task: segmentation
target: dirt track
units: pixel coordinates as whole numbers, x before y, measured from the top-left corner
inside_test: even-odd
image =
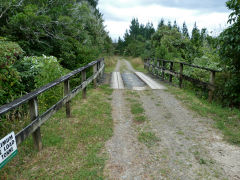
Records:
[[[112,99],[113,112],[112,113],[115,125],[114,130],[114,136],[106,143],[106,149],[109,156],[105,169],[105,174],[108,179],[200,179],[240,179],[240,148],[224,142],[221,133],[214,129],[212,124],[212,120],[200,117],[191,111],[187,109],[166,90],[157,90],[137,91],[140,101],[144,107],[146,116],[148,120],[142,124],[137,124],[133,122],[131,113],[128,106],[128,101],[125,100],[128,95],[125,90],[115,90]],[[146,129],[155,133],[159,141],[149,148],[138,141],[137,137],[138,133],[138,129]],[[134,70],[128,62],[120,60],[115,70],[125,72],[131,72]]]

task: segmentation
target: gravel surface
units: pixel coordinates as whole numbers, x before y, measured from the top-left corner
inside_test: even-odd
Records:
[[[127,95],[124,90],[115,90],[113,94],[112,104],[113,110],[112,114],[114,121],[114,136],[106,144],[106,149],[109,156],[105,169],[105,174],[108,179],[180,179],[184,180],[193,179],[227,179],[240,180],[240,148],[229,144],[223,140],[221,133],[217,129],[213,128],[213,120],[201,117],[184,107],[184,105],[166,90],[157,90],[137,91],[139,96],[139,100],[142,104],[145,110],[145,114],[148,120],[142,124],[137,124],[132,121],[132,117],[128,103],[125,99]],[[151,147],[147,147],[143,144],[139,142],[137,138],[139,129],[146,129],[155,133],[159,141]],[[131,72],[133,67],[129,68],[129,64],[125,61],[121,60],[116,67],[120,69],[122,64],[127,68],[125,72]]]

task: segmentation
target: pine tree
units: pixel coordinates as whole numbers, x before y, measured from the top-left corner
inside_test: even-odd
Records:
[[[171,21],[168,21],[168,25],[169,29],[172,29]]]
[[[174,22],[173,28],[177,30],[179,33],[180,31],[180,30],[177,24],[176,19]]]
[[[196,22],[195,22],[192,32],[191,40],[193,44],[197,47],[199,47],[201,42],[201,37],[200,30],[198,28],[196,24]]]
[[[133,18],[131,22],[131,24],[129,29],[129,33],[131,37],[131,38],[136,39],[136,38],[140,31],[140,25],[137,18]]]
[[[158,25],[158,29],[164,26],[165,24],[164,23],[164,19],[162,18]]]
[[[201,34],[200,37],[202,43],[206,38],[207,36],[207,29],[206,28],[202,28],[201,30]]]
[[[189,38],[188,28],[187,27],[185,21],[183,24],[182,33],[184,37]]]

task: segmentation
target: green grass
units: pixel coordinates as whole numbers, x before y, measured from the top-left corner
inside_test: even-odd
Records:
[[[187,107],[198,113],[200,115],[204,117],[213,119],[215,123],[214,124],[217,128],[221,130],[224,136],[225,140],[226,140],[231,143],[240,146],[240,110],[226,107],[222,107],[222,106],[213,102],[214,103],[209,103],[207,100],[198,98],[194,93],[194,92],[188,90],[176,88],[176,87],[169,86],[168,90],[184,103]]]
[[[33,147],[32,138],[28,138],[25,142],[18,147],[19,151],[18,155],[0,171],[0,179],[104,179],[103,170],[107,158],[103,151],[105,142],[113,135],[113,123],[111,113],[111,105],[108,99],[112,92],[112,91],[108,86],[104,85],[96,89],[89,89],[87,92],[87,100],[81,100],[81,93],[73,99],[71,104],[72,110],[72,118],[66,118],[65,109],[62,109],[57,113],[42,126],[41,129],[43,145],[44,149],[40,152],[35,151]]]
[[[148,147],[150,147],[154,145],[155,143],[159,141],[160,140],[156,137],[155,133],[151,132],[142,132],[144,131],[140,132],[138,136],[138,140],[143,143]]]
[[[131,113],[134,115],[138,115],[144,113],[144,110],[141,104],[139,103],[133,103],[135,104],[131,104]]]
[[[146,121],[146,117],[143,115],[138,115],[140,116],[135,116],[134,119],[134,121],[141,123]]]

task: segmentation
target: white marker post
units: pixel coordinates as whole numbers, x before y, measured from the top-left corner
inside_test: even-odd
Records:
[[[15,133],[13,132],[12,132],[6,136],[2,139],[0,141],[0,169],[4,167],[17,153],[17,146],[15,137]]]

